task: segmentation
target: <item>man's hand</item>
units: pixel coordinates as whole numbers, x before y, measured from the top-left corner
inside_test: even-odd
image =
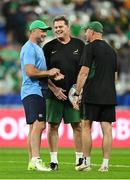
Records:
[[[64,79],[64,75],[60,73],[58,73],[54,76],[54,80],[58,81],[59,80]]]
[[[56,68],[53,68],[48,71],[49,73],[50,78],[51,77],[55,77],[56,75],[60,73],[60,70]]]
[[[74,96],[74,99],[72,103],[74,109],[79,110],[79,99],[80,101],[79,96]]]
[[[54,91],[53,92],[56,97],[60,100],[64,100],[63,101],[67,99],[67,96],[63,93],[67,90],[65,90],[59,87],[56,87]]]
[[[53,79],[57,81],[63,79],[64,79],[64,75],[60,73],[60,70],[56,68],[53,68],[49,70],[49,76],[53,78]]]

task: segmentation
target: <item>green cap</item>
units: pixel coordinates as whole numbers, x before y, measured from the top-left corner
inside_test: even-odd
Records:
[[[94,22],[89,22],[88,24],[83,27],[83,29],[86,29],[84,30],[89,29],[90,29],[96,32],[104,33],[103,32],[103,26],[100,22],[96,21],[92,21]]]
[[[36,21],[33,21],[29,27],[29,30],[32,31],[34,29],[38,29],[47,30],[51,30],[52,28],[46,25],[43,21],[39,20],[34,20]]]

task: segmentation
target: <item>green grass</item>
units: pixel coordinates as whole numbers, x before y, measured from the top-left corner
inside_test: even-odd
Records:
[[[75,157],[74,153],[74,149],[60,149],[59,152],[58,156],[59,162],[59,170],[56,172],[45,172],[27,171],[27,151],[24,149],[0,149],[0,179],[130,179],[130,149],[113,149],[111,156],[110,163],[110,167],[109,172],[105,172],[105,173],[98,172],[99,164],[100,164],[102,160],[101,155],[101,150],[99,149],[93,149],[92,154],[92,165],[93,163],[92,170],[89,172],[79,172],[75,171],[74,167]],[[41,152],[42,159],[49,163],[49,153],[47,149],[43,149]],[[119,165],[121,166],[116,166]]]

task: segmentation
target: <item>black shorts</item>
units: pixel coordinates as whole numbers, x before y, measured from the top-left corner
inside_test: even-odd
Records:
[[[36,120],[41,121],[46,121],[46,105],[45,98],[35,94],[32,94],[28,96],[23,99],[22,102],[24,107],[26,119],[27,124],[31,124],[35,122]]]
[[[115,112],[115,105],[102,105],[94,104],[82,103],[80,107],[80,115],[81,119],[86,120],[88,120],[100,122],[114,122],[116,121]]]

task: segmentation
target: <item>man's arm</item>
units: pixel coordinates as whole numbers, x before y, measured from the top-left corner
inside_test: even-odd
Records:
[[[53,77],[55,79],[56,77],[56,81],[58,79],[59,81],[58,77],[59,75],[62,79],[64,77],[62,76],[59,69],[55,68],[53,68],[49,70],[43,71],[44,70],[41,71],[34,66],[35,65],[29,64],[27,64],[24,66],[25,70],[25,71],[29,78],[30,77],[38,78],[47,77]]]
[[[89,70],[89,68],[85,66],[82,66],[78,75],[76,86],[76,94],[80,94],[81,91],[83,87],[88,76]]]
[[[49,78],[48,81],[48,86],[50,90],[54,93],[56,91],[57,87]]]
[[[82,89],[84,86],[86,80],[88,76],[89,70],[89,68],[85,66],[82,66],[78,75],[76,86],[76,94],[75,99],[73,103],[73,105],[74,109],[79,110],[79,99],[80,101],[79,97],[80,93],[81,93]]]
[[[118,74],[119,73],[115,72],[115,83],[117,83],[118,79]]]

